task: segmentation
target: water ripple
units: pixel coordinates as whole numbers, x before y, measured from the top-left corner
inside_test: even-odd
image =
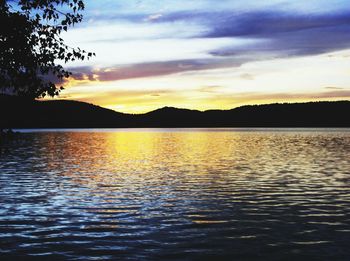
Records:
[[[346,129],[332,131],[317,129],[309,131],[239,131],[232,129],[204,131],[196,129],[184,131],[173,130],[159,131],[146,130],[140,131],[120,130],[113,132],[54,132],[24,133],[20,139],[5,143],[0,149],[0,259],[31,258],[38,260],[50,258],[80,260],[162,260],[166,259],[185,260],[232,260],[236,259],[277,260],[311,259],[318,260],[349,260],[350,224],[350,131]]]

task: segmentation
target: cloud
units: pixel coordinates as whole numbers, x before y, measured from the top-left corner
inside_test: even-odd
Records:
[[[168,61],[164,62],[143,63],[126,65],[117,65],[113,67],[94,69],[94,67],[76,67],[69,70],[73,72],[72,79],[78,81],[115,81],[127,79],[142,78],[161,76],[183,72],[190,71],[195,71],[231,67],[237,67],[241,65],[241,60],[231,59],[195,59],[191,60]]]
[[[254,75],[247,73],[243,73],[245,74],[241,74],[240,77],[241,79],[248,80],[254,80],[255,79]]]
[[[155,21],[160,19],[163,15],[161,14],[152,14],[154,15],[150,15],[144,20],[149,22],[150,21]]]
[[[236,37],[245,36],[266,38],[275,34],[291,32],[290,33],[308,29],[315,29],[332,27],[337,26],[350,25],[350,12],[331,14],[312,15],[308,14],[294,14],[283,12],[266,11],[262,12],[242,13],[238,14],[230,13],[216,14],[212,15],[213,20],[209,20],[211,24],[212,29],[205,37]]]
[[[217,93],[218,91],[218,89],[222,88],[222,86],[216,85],[207,85],[209,86],[205,86],[201,87],[198,91],[200,92],[207,93]]]
[[[230,94],[230,95],[219,93],[211,98],[217,99],[222,102],[227,101],[243,102],[249,103],[252,101],[256,102],[271,101],[282,101],[305,100],[319,100],[330,99],[328,100],[337,99],[350,99],[350,90],[336,90],[332,91],[320,92],[298,93],[292,93],[280,92],[272,93],[250,92],[245,92]]]
[[[330,87],[324,87],[324,89],[337,90],[344,90],[344,88],[338,87],[328,86]]]
[[[244,36],[255,37],[263,37],[278,33],[293,32],[307,29],[318,28],[323,28],[333,26],[350,25],[350,10],[335,12],[337,13],[323,13],[319,14],[307,13],[296,13],[284,11],[269,10],[253,11],[247,11],[235,12],[233,9],[228,11],[223,11],[181,12],[164,14],[154,21],[158,23],[163,23],[185,21],[188,23],[196,23],[206,25],[208,30],[202,37],[240,37]]]
[[[223,57],[227,57],[239,55],[248,55],[251,57],[250,61],[257,60],[262,58],[266,59],[295,57],[296,56],[303,56],[316,55],[350,48],[350,25],[334,28],[329,28],[299,31],[292,34],[290,33],[281,33],[270,38],[268,41],[249,46],[230,47],[220,48],[209,52],[214,56]]]
[[[227,56],[233,56],[237,54],[252,53],[256,56],[269,56],[281,58],[285,57],[315,55],[333,51],[346,49],[350,47],[350,13],[337,16],[335,15],[327,17],[282,16],[272,15],[259,17],[259,19],[249,16],[238,23],[227,21],[228,24],[236,24],[231,26],[222,26],[216,27],[205,37],[238,37],[253,37],[257,39],[265,39],[265,42],[257,42],[255,45],[234,47],[222,48],[212,51],[211,54],[222,57]]]
[[[90,26],[70,31],[69,38],[73,43],[83,39],[86,49],[94,50],[98,55],[93,60],[94,64],[107,66],[111,69],[108,73],[103,71],[96,72],[92,69],[81,76],[93,80],[92,75],[96,74],[99,80],[136,78],[163,75],[186,71],[236,66],[249,62],[299,56],[316,55],[350,48],[350,10],[338,8],[336,12],[303,12],[301,7],[303,3],[299,2],[296,9],[281,8],[281,1],[274,1],[269,4],[262,4],[263,8],[259,9],[259,1],[250,4],[255,8],[240,8],[234,10],[235,2],[225,1],[210,8],[208,4],[196,11],[188,6],[180,10],[175,6],[171,5],[171,9],[165,10],[159,6],[144,12],[116,12],[107,13],[104,19],[102,13],[96,18],[97,22]],[[312,4],[304,4],[311,10],[310,6],[321,8],[314,0]],[[131,4],[122,4],[122,8],[129,8]],[[116,66],[115,63],[130,64]],[[326,7],[322,4],[322,11]],[[241,77],[248,80],[249,77]]]
[[[224,11],[220,12],[181,12],[164,15],[155,21],[157,23],[185,21],[189,23],[197,23],[208,28],[198,37],[207,38],[227,38],[265,40],[263,41],[257,41],[253,44],[220,48],[209,53],[215,56],[233,56],[239,54],[253,52],[257,56],[261,54],[269,55],[274,54],[279,57],[292,56],[299,56],[319,54],[327,52],[345,49],[350,47],[350,10],[334,13],[308,14],[279,11],[263,10],[265,11],[245,12]]]

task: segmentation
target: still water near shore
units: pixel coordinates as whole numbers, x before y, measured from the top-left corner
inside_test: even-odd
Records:
[[[20,137],[4,142],[0,149],[0,259],[25,258],[43,259],[56,258],[79,260],[109,259],[128,260],[248,260],[301,260],[350,260],[350,129],[137,129],[107,130],[22,130]]]

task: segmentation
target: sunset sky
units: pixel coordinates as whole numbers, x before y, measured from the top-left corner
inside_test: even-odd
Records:
[[[61,98],[78,100],[92,103],[121,112],[140,113],[167,106],[204,110],[209,109],[227,109],[246,104],[256,104],[276,102],[292,102],[318,100],[339,100],[350,99],[350,0],[267,0],[242,0],[113,0],[93,1],[85,1],[84,21],[64,35],[67,43],[96,53],[96,57],[88,61],[75,62],[65,65],[74,73],[74,77],[65,83],[66,90],[62,91]]]

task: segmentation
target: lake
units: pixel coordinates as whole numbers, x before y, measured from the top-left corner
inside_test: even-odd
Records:
[[[295,260],[350,260],[350,129],[129,129],[113,129],[109,130],[21,130],[22,134],[18,137],[3,143],[0,151],[0,260],[24,258],[37,260],[46,259],[97,260]]]

